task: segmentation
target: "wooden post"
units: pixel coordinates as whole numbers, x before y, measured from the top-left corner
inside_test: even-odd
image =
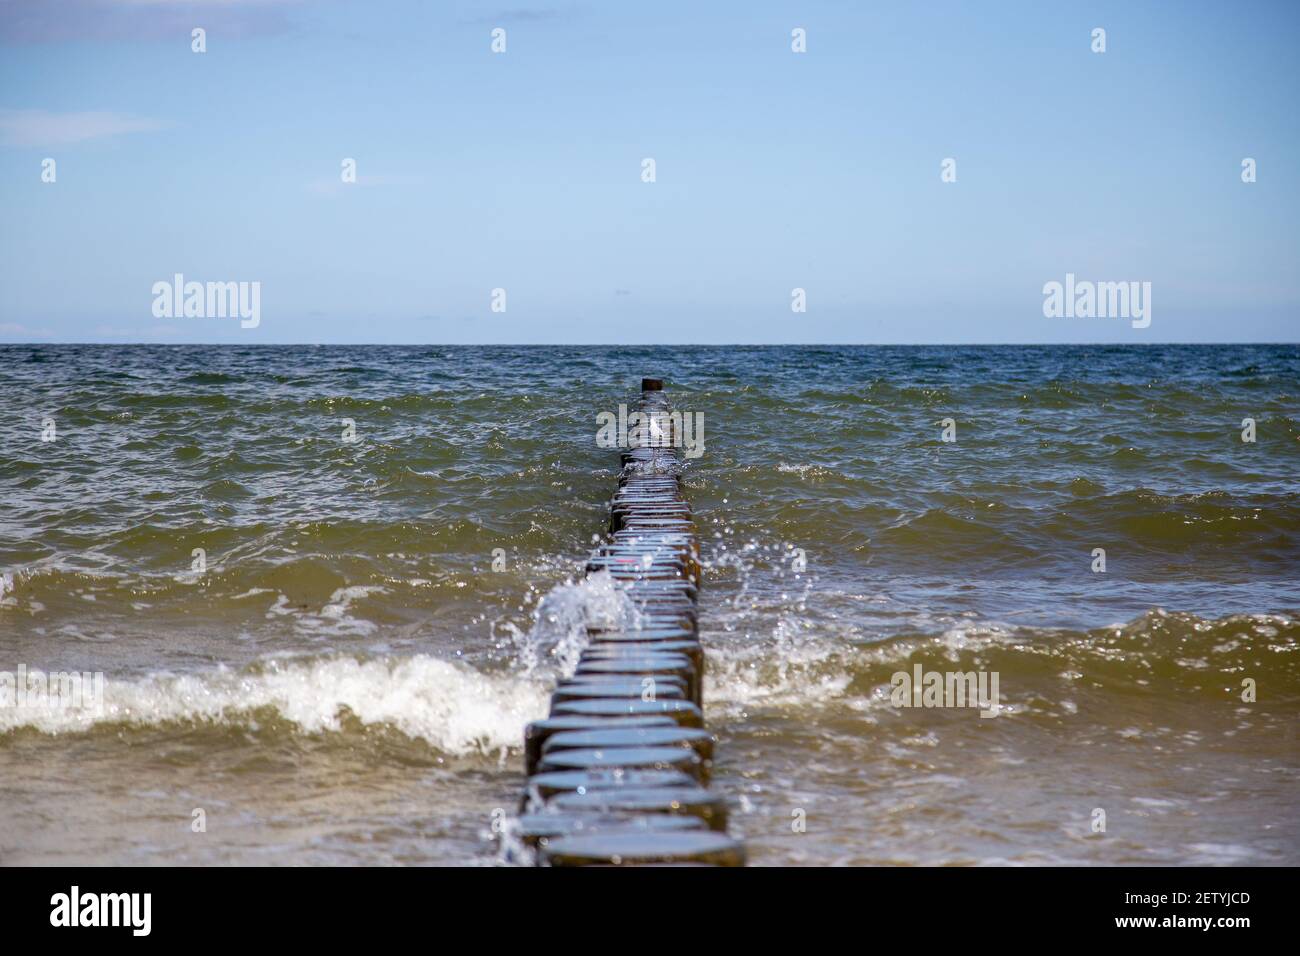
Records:
[[[535,863],[558,866],[667,864],[744,865],[744,846],[726,835],[726,803],[708,787],[715,738],[702,728],[703,652],[698,639],[699,549],[693,517],[679,481],[683,463],[674,433],[642,447],[624,450],[618,490],[611,503],[611,533],[588,562],[586,574],[608,574],[638,608],[640,628],[613,630],[592,625],[575,674],[556,689],[549,718],[529,725],[525,737],[527,785],[515,833]],[[643,378],[638,411],[672,413],[660,378]]]

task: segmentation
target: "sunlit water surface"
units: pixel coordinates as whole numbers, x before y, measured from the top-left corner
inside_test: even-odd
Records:
[[[104,673],[103,714],[43,706],[0,707],[0,863],[493,863],[491,812],[518,800],[522,725],[541,714],[586,613],[616,599],[604,587],[571,583],[605,522],[618,456],[595,445],[596,414],[630,399],[642,374],[663,375],[679,408],[704,413],[706,452],[686,472],[707,559],[700,623],[708,650],[707,719],[720,738],[714,781],[733,801],[733,827],[757,864],[1004,863],[1300,863],[1300,750],[1300,351],[1295,347],[853,348],[0,347],[0,668]],[[1004,712],[892,707],[890,677],[919,663],[927,670],[997,672]],[[1242,442],[1243,418],[1255,419],[1257,441]]]

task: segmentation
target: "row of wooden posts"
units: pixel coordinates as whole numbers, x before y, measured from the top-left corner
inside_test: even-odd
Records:
[[[588,622],[588,640],[573,674],[560,682],[552,697],[549,716],[526,726],[524,749],[527,780],[520,813],[510,827],[512,853],[542,865],[743,865],[744,847],[727,835],[727,807],[724,798],[709,787],[716,738],[703,727],[704,652],[699,640],[697,601],[701,570],[695,524],[681,485],[682,462],[672,429],[642,437],[640,446],[622,451],[622,470],[610,510],[610,535],[588,560],[587,575],[609,575],[635,608],[634,625]],[[665,413],[671,410],[660,379],[644,379],[638,409],[644,413]]]

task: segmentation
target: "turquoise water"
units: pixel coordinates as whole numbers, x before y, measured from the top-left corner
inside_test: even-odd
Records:
[[[0,707],[0,859],[12,862],[493,862],[490,814],[517,799],[521,726],[540,713],[585,609],[612,599],[598,588],[569,583],[605,522],[618,454],[596,446],[596,415],[632,398],[642,374],[663,376],[678,407],[704,415],[705,452],[686,471],[707,565],[700,628],[710,656],[705,708],[720,739],[715,784],[730,796],[753,863],[1297,862],[1300,686],[1300,347],[594,348],[0,346],[0,448],[0,666],[104,673],[104,711]],[[891,707],[890,676],[919,662],[928,669],[997,671],[1006,712],[990,721],[969,710]],[[1094,809],[1106,810],[1107,832],[1091,832]],[[1241,701],[1243,679],[1256,682],[1257,700]],[[1244,418],[1255,420],[1255,442],[1242,442]]]

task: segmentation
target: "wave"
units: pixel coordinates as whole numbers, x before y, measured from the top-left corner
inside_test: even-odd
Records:
[[[829,709],[854,712],[888,711],[892,675],[920,664],[926,671],[998,671],[1003,693],[1022,714],[1060,713],[1071,696],[1091,696],[1102,709],[1127,703],[1174,721],[1179,706],[1237,703],[1245,678],[1269,689],[1260,711],[1300,712],[1300,614],[1236,614],[1211,621],[1194,614],[1155,609],[1127,623],[1086,630],[985,625],[926,633],[900,634],[883,640],[851,642],[830,636],[809,636],[796,617],[782,618],[762,640],[721,632],[703,634],[707,655],[705,698],[710,707],[735,717],[764,708],[787,714]]]
[[[746,524],[763,524],[783,540],[836,542],[840,547],[864,547],[881,560],[917,561],[934,566],[974,560],[1035,565],[1103,547],[1114,553],[1164,556],[1171,566],[1183,564],[1187,573],[1200,576],[1222,567],[1289,570],[1300,558],[1300,501],[1294,494],[1236,493],[1215,489],[1189,494],[1168,494],[1144,487],[1115,492],[1078,474],[1039,480],[1033,488],[976,480],[955,488],[905,496],[887,489],[877,495],[867,480],[845,478],[831,469],[814,464],[792,465],[781,461],[770,473],[732,490],[732,512],[746,511]],[[838,493],[832,507],[825,500],[832,487]],[[816,498],[799,485],[816,484]]]
[[[270,657],[238,670],[224,666],[212,671],[184,674],[155,673],[132,679],[103,679],[101,694],[88,691],[71,706],[56,694],[37,696],[19,706],[14,683],[0,682],[0,735],[26,730],[52,734],[176,727],[238,728],[264,732],[277,721],[293,734],[353,734],[375,727],[390,729],[452,755],[488,754],[521,747],[523,724],[544,715],[557,675],[571,673],[585,641],[588,623],[636,627],[636,608],[606,573],[556,585],[539,603],[529,632],[517,631],[514,669],[492,671],[423,654],[403,657],[334,656],[317,658]],[[368,596],[374,589],[351,587],[337,590],[318,615],[323,619],[345,619],[352,601]],[[0,599],[13,586],[10,577],[0,577]],[[291,611],[281,595],[273,610]]]
[[[519,745],[523,723],[545,713],[548,690],[543,681],[517,675],[486,673],[423,654],[403,659],[362,659],[347,657],[312,660],[270,660],[244,670],[221,669],[201,674],[172,675],[156,674],[133,680],[104,680],[101,706],[69,707],[53,695],[24,707],[0,706],[0,734],[27,728],[49,734],[177,725],[235,726],[251,729],[274,717],[284,721],[296,732],[309,734],[346,733],[382,724],[449,754],[486,753]]]
[[[133,569],[123,570],[109,559],[97,568],[42,564],[5,572],[0,580],[0,622],[6,614],[85,618],[89,601],[107,612],[167,611],[237,627],[271,615],[290,616],[304,624],[314,617],[332,617],[331,606],[354,604],[350,612],[358,629],[396,622],[410,613],[434,612],[454,602],[460,607],[477,600],[490,609],[515,595],[527,596],[579,571],[582,561],[552,557],[526,546],[533,535],[521,535],[522,542],[501,541],[505,570],[492,571],[494,539],[486,538],[475,554],[441,557],[416,550],[341,557],[322,551],[288,557],[271,548],[251,554],[211,549],[203,572],[192,570],[189,551],[175,555],[178,568],[144,573]]]

